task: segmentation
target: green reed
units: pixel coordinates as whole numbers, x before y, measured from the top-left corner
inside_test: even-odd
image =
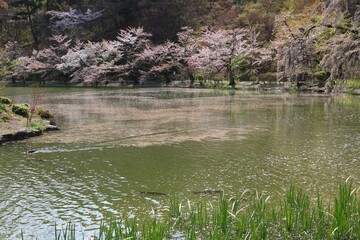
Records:
[[[65,226],[60,229],[57,228],[57,224],[55,222],[55,235],[54,239],[57,240],[72,240],[76,239],[76,233],[75,224],[73,224],[70,222],[66,224],[65,225]]]
[[[331,202],[325,207],[319,191],[312,202],[310,196],[302,189],[291,186],[281,201],[269,203],[269,198],[258,192],[247,194],[245,199],[244,194],[239,197],[232,197],[220,196],[216,203],[199,201],[200,202],[182,201],[175,197],[169,199],[169,205],[166,213],[160,216],[154,211],[152,215],[147,218],[141,220],[137,218],[110,221],[109,223],[101,223],[98,232],[92,239],[96,240],[141,239],[184,239],[188,240],[203,239],[247,239],[251,240],[264,239],[332,239],[340,240],[347,239],[360,239],[360,202],[357,195],[359,188],[353,188],[352,183],[346,182],[339,185],[339,191],[332,204]],[[55,240],[76,240],[76,233],[74,224],[70,223],[59,229],[55,225]],[[20,239],[24,239],[24,235],[22,234]]]

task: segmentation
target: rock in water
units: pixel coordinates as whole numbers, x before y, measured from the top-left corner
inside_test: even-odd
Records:
[[[45,131],[57,131],[61,129],[57,126],[53,125],[48,125],[45,127]]]

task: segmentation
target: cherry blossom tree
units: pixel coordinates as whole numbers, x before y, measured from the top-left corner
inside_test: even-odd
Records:
[[[27,79],[40,79],[44,82],[60,75],[65,79],[78,83],[82,82],[96,85],[100,83],[106,84],[111,81],[126,82],[131,80],[134,85],[142,83],[147,80],[163,80],[168,83],[178,74],[191,80],[191,86],[195,79],[195,73],[201,71],[211,78],[216,74],[222,74],[228,79],[231,86],[235,86],[235,70],[255,69],[259,68],[261,63],[268,56],[260,48],[256,40],[257,35],[251,31],[243,29],[225,30],[221,29],[217,30],[206,28],[197,33],[192,28],[185,28],[178,35],[178,43],[169,41],[159,45],[153,45],[150,39],[151,35],[140,28],[130,28],[125,30],[121,30],[115,40],[98,42],[86,42],[78,40],[73,44],[66,36],[56,35],[51,38],[53,44],[48,48],[33,52],[31,56],[21,58],[17,71],[20,78]]]
[[[268,54],[261,49],[256,39],[257,35],[255,32],[248,29],[232,29],[228,30],[222,29],[216,30],[206,27],[192,45],[197,47],[198,51],[187,58],[188,67],[189,65],[194,69],[202,71],[211,77],[219,73],[224,73],[229,81],[229,85],[233,87],[235,86],[235,82],[234,71],[238,68],[245,65],[244,63],[250,67],[255,68],[268,58]]]
[[[71,42],[66,36],[60,35],[55,35],[49,39],[54,43],[48,48],[43,49],[38,51],[34,50],[31,56],[18,57],[18,61],[19,63],[15,71],[15,76],[22,79],[25,81],[27,80],[25,79],[36,80],[44,84],[46,80],[51,80],[55,78],[59,77],[60,72],[56,71],[56,66],[62,62],[61,56],[66,54]]]
[[[136,66],[142,70],[141,79],[158,78],[161,76],[165,77],[166,81],[170,81],[172,73],[178,71],[185,78],[189,78],[191,87],[194,83],[196,73],[200,72],[205,75],[210,79],[214,79],[215,74],[220,74],[227,78],[230,86],[235,86],[235,71],[255,71],[268,57],[268,53],[261,49],[256,39],[257,35],[255,32],[247,29],[242,29],[226,30],[222,29],[216,30],[208,28],[204,28],[200,33],[195,32],[192,28],[185,27],[178,34],[178,43],[170,42],[161,45],[149,47],[139,54],[136,60]]]
[[[190,86],[193,86],[195,79],[195,73],[199,66],[196,61],[192,61],[190,60],[192,56],[196,54],[198,51],[197,40],[196,42],[195,31],[190,27],[183,27],[181,31],[177,34],[178,38],[178,55],[179,69],[183,76],[184,77],[190,79]]]
[[[167,85],[175,75],[179,67],[179,63],[178,59],[179,55],[179,45],[171,41],[167,41],[167,42],[161,45],[153,46],[146,49],[144,51],[137,55],[138,56],[135,62],[135,64],[142,67],[140,79],[141,82],[152,79],[159,79],[160,77],[164,77]]]
[[[151,41],[150,38],[152,35],[146,32],[141,27],[139,28],[130,28],[126,30],[120,30],[117,37],[116,41],[114,43],[117,47],[117,48],[122,50],[124,53],[123,59],[122,59],[124,63],[127,63],[133,61],[136,56],[136,55],[140,53],[146,49],[151,45]]]
[[[105,41],[97,43],[92,42],[84,43],[80,41],[77,41],[74,47],[69,50],[66,55],[61,58],[62,62],[55,67],[66,75],[70,77],[72,82],[76,82],[97,83],[106,72],[104,66],[114,65],[114,62],[122,58],[122,52],[116,48],[113,43],[109,41]]]
[[[116,40],[112,41],[92,42],[85,43],[80,41],[77,41],[74,47],[69,50],[67,54],[62,57],[62,63],[56,66],[57,69],[70,77],[72,82],[81,82],[98,84],[100,82],[107,82],[113,79],[119,80],[132,79],[135,85],[139,82],[140,71],[135,63],[138,55],[150,46],[151,42],[149,38],[151,35],[143,31],[143,28],[128,28],[130,29],[120,31]]]
[[[141,27],[137,28],[129,28],[126,30],[120,30],[120,31],[115,42],[114,41],[115,46],[123,52],[123,56],[121,60],[115,64],[120,64],[125,65],[128,70],[129,71],[125,71],[123,77],[132,80],[134,85],[140,84],[140,80],[142,73],[141,64],[137,61],[138,55],[150,47],[152,43],[151,42],[150,38],[152,35],[144,31],[145,30]]]

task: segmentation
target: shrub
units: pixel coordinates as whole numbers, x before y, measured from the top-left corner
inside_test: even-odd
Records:
[[[316,38],[316,39],[319,43],[320,45],[325,44],[323,43],[333,37],[336,33],[336,30],[333,28],[327,28],[321,32]],[[320,60],[321,60],[323,56],[322,56]]]
[[[350,29],[351,29],[352,23],[352,16],[350,12],[347,11],[343,13],[342,19],[338,22],[339,28],[340,33],[344,34],[345,33]]]
[[[352,90],[351,90],[347,92],[347,95],[352,96],[356,96],[360,95],[360,94]]]
[[[29,117],[29,106],[26,104],[14,104],[12,107],[12,111],[13,113],[21,116],[26,118]]]
[[[250,75],[249,74],[245,72],[246,73],[242,73],[236,77],[240,80],[238,81],[250,81]]]
[[[3,97],[0,96],[0,103],[5,104],[11,104],[12,102],[9,98]]]
[[[41,132],[44,132],[46,129],[46,127],[40,125],[34,124],[36,123],[31,123],[30,125],[32,129],[37,130]]]
[[[291,85],[289,89],[289,93],[294,94],[299,93],[300,92],[300,88],[295,84],[294,84],[292,85]]]
[[[259,80],[260,81],[265,83],[266,82],[275,82],[276,80],[276,76],[272,73],[268,72],[268,73],[259,74],[258,78]]]
[[[318,69],[318,70],[314,72],[314,75],[317,80],[318,80],[317,83],[318,87],[324,87],[327,79],[330,77],[330,73],[325,71],[321,69]]]
[[[48,119],[53,118],[53,116],[48,110],[38,109],[37,111],[37,115],[38,115],[43,119]]]
[[[254,83],[259,83],[259,78],[257,76],[253,75],[249,78],[251,82],[252,81]]]
[[[200,81],[200,82],[204,80],[205,76],[204,78],[204,72],[202,71],[197,71],[195,74],[195,80]]]
[[[345,85],[347,88],[358,89],[360,88],[360,79],[348,79],[346,80],[345,81]]]

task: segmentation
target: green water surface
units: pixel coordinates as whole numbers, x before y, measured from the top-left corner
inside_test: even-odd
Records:
[[[318,190],[329,197],[337,190],[338,183],[351,176],[356,186],[360,185],[360,98],[347,96],[323,96],[251,93],[214,90],[184,89],[74,89],[48,88],[40,90],[41,98],[39,107],[50,109],[56,116],[56,121],[62,131],[49,133],[40,137],[18,142],[8,143],[0,146],[0,239],[16,239],[22,229],[29,238],[52,239],[55,222],[62,224],[71,220],[87,236],[92,234],[101,220],[122,216],[129,217],[149,213],[152,209],[164,209],[168,202],[169,196],[176,195],[182,199],[213,198],[213,195],[198,195],[194,193],[208,189],[222,190],[228,195],[235,195],[247,189],[263,191],[274,199],[285,192],[292,183],[314,192]],[[15,102],[31,102],[32,91],[22,88],[1,89],[0,95],[11,96]],[[167,195],[144,194],[140,192],[159,192]],[[32,154],[25,153],[29,149],[37,151]]]

